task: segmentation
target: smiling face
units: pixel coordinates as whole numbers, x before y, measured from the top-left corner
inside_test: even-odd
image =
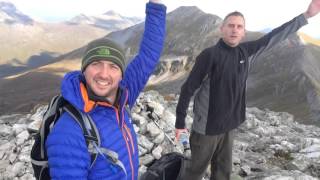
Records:
[[[87,85],[89,86],[95,95],[103,97],[105,97],[109,102],[114,103],[119,85],[119,83],[122,79],[122,72],[119,66],[114,63],[110,61],[102,60],[98,61],[95,61],[88,65],[83,73],[85,77]]]
[[[223,41],[230,46],[233,47],[237,46],[245,36],[245,21],[243,17],[244,16],[232,15],[225,19],[221,27],[222,37]]]

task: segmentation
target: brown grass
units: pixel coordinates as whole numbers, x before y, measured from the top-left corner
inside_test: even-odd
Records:
[[[316,39],[311,37],[306,34],[302,33],[298,33],[300,37],[301,37],[303,41],[309,44],[311,44],[315,45],[320,46],[320,39]]]

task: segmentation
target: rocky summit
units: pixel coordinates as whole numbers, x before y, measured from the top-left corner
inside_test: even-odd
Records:
[[[320,178],[320,128],[315,126],[299,124],[295,120],[293,115],[285,112],[274,112],[267,110],[262,110],[255,108],[247,108],[247,119],[235,132],[236,136],[234,144],[233,157],[233,169],[232,180],[315,180]],[[149,91],[141,94],[132,110],[132,118],[139,140],[140,166],[139,170],[140,174],[144,173],[151,162],[159,158],[164,154],[174,151],[183,152],[183,145],[174,142],[175,108],[177,104],[178,96],[174,95],[161,96],[157,91]],[[29,155],[33,141],[32,134],[38,127],[46,107],[41,105],[34,113],[24,115],[18,114],[8,115],[0,117],[0,180],[28,180],[34,179]],[[191,102],[187,118],[187,125],[190,129],[192,122],[192,104]],[[209,169],[204,179],[208,180],[210,175]],[[190,156],[190,151],[185,151],[185,156]]]

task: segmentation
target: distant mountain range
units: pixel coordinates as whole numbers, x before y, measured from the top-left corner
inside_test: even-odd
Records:
[[[310,123],[320,125],[320,47],[313,44],[309,44],[310,40],[303,39],[299,36],[294,34],[286,40],[280,43],[275,47],[261,55],[251,69],[248,81],[248,106],[256,106],[260,108],[266,108],[275,111],[284,111],[293,114],[298,121],[305,123]],[[159,64],[153,76],[150,80],[147,89],[155,89],[164,94],[178,94],[181,86],[192,68],[196,57],[201,50],[214,44],[219,40],[219,26],[222,21],[220,17],[210,14],[206,14],[196,7],[180,7],[167,15],[167,34],[164,51]],[[16,74],[15,76],[7,77],[0,81],[0,114],[30,111],[31,108],[40,103],[46,103],[55,94],[59,92],[59,84],[62,76],[65,72],[78,69],[80,66],[80,62],[85,46],[82,47],[55,58],[49,64],[31,70],[22,74]],[[126,48],[127,55],[129,59],[136,54],[143,30],[144,22],[122,30],[113,32],[107,35],[108,38],[114,39],[123,44]],[[248,32],[245,41],[257,39],[263,35],[263,33],[257,32]],[[13,93],[16,98],[11,98]]]
[[[90,41],[104,36],[112,31],[119,30],[133,25],[140,21],[140,19],[123,17],[115,12],[110,11],[100,16],[94,17],[88,17],[84,15],[76,17],[69,21],[58,23],[43,23],[35,21],[15,8],[14,4],[7,2],[0,2],[0,78],[5,76],[12,75],[34,68],[51,63],[53,59],[68,52],[85,45]]]
[[[15,6],[12,4],[8,2],[0,2],[0,22],[3,23],[10,25],[13,24],[17,24],[32,25],[34,21],[31,18],[17,10]]]
[[[136,24],[142,21],[142,19],[141,18],[133,17],[125,17],[113,11],[109,11],[99,16],[87,16],[83,14],[81,14],[71,19],[68,23],[73,24],[87,24],[91,25],[111,31],[116,31]]]

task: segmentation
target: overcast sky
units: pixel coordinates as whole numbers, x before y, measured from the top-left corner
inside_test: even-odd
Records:
[[[162,0],[167,6],[169,12],[180,6],[196,6],[205,12],[208,13],[217,15],[222,18],[228,13],[236,10],[242,12],[246,18],[246,26],[247,30],[258,31],[265,29],[271,29],[276,27],[298,15],[306,10],[311,0]],[[148,0],[3,0],[11,2],[23,13],[31,17],[36,20],[55,22],[69,19],[81,13],[88,15],[98,15],[108,11],[109,10],[113,10],[125,16],[133,16],[144,17],[145,4]],[[320,38],[320,13],[316,16],[309,20],[309,24],[301,29],[301,31],[318,38]]]

